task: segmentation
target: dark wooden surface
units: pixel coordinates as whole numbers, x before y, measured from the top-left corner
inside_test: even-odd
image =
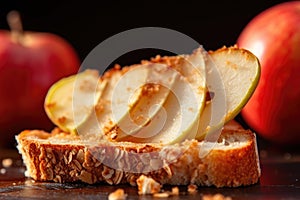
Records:
[[[233,200],[244,199],[262,199],[266,200],[281,199],[300,199],[300,153],[299,148],[295,147],[291,149],[273,146],[269,144],[263,144],[259,143],[259,149],[262,175],[259,183],[251,186],[234,188],[226,188],[204,187],[198,188],[198,192],[192,195],[187,193],[187,188],[183,186],[180,189],[180,195],[171,197],[168,199],[201,199],[203,195],[220,193],[226,196],[230,196]],[[38,182],[34,182],[32,179],[24,177],[24,167],[21,158],[15,149],[8,150],[2,149],[0,152],[0,199],[62,199],[66,200],[71,198],[78,199],[107,199],[109,193],[119,188],[123,188],[128,195],[127,199],[139,199],[137,200],[155,199],[149,195],[140,197],[137,193],[137,188],[127,185],[115,186],[111,186],[103,184],[92,185],[80,184],[65,184]],[[10,158],[14,161],[10,167],[3,167],[2,162],[4,158]],[[169,190],[172,188],[165,185],[164,190]]]

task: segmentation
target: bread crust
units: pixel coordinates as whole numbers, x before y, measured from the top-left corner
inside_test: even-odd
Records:
[[[172,145],[165,147],[159,144],[142,144],[118,142],[113,145],[101,142],[95,146],[89,147],[85,144],[81,144],[81,139],[77,136],[70,135],[56,130],[51,133],[47,133],[43,131],[31,130],[24,131],[16,137],[19,151],[22,155],[25,164],[27,168],[26,175],[38,181],[51,181],[63,183],[68,182],[84,182],[90,184],[104,182],[113,185],[128,183],[134,186],[138,177],[143,174],[152,178],[161,184],[176,185],[184,185],[195,184],[199,186],[232,187],[254,184],[258,182],[260,175],[260,168],[255,133],[236,126],[225,126],[215,147],[206,156],[200,156],[205,144],[205,141],[200,142],[196,140],[188,140],[176,145]],[[132,152],[136,154],[143,153],[148,154],[152,152],[159,152],[164,151],[166,157],[152,157],[146,163],[138,158],[135,162],[128,158],[128,153]],[[151,165],[155,165],[154,158],[158,161],[163,161],[163,165],[154,170],[151,170]],[[107,165],[108,161],[118,164],[119,168]],[[60,138],[72,141],[71,143],[59,143]],[[172,160],[165,159],[173,155],[177,155]],[[121,157],[119,152],[125,152]],[[150,166],[150,169],[146,170],[145,168]]]

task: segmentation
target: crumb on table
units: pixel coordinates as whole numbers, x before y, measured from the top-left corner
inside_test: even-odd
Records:
[[[188,189],[187,187],[188,193],[192,194],[197,192],[197,185],[192,184],[188,185]]]
[[[6,168],[11,167],[13,162],[14,161],[10,158],[6,158],[2,160],[2,166]]]
[[[109,194],[108,199],[109,200],[125,200],[127,198],[127,194],[124,193],[126,192],[122,189],[118,189],[113,192]]]
[[[142,175],[135,181],[137,182],[138,190],[138,194],[141,195],[148,194],[152,194],[159,193],[161,189],[161,184],[157,182],[153,179],[150,177],[144,176],[146,175]]]
[[[219,193],[213,195],[209,194],[208,196],[208,194],[203,196],[202,200],[232,200],[232,198],[230,197],[226,197],[223,195]]]

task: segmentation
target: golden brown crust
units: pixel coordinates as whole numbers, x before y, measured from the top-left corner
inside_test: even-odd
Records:
[[[213,182],[216,186],[220,187],[227,186],[234,187],[242,185],[248,185],[256,183],[258,179],[259,175],[259,171],[257,170],[257,166],[252,165],[257,162],[255,146],[255,140],[254,135],[251,141],[250,140],[248,145],[241,148],[236,148],[224,151],[225,150],[214,150],[210,155],[206,157],[203,161],[207,166],[207,173],[210,174],[209,178],[209,182]]]
[[[109,144],[102,143],[95,147],[89,148],[81,143],[57,144],[59,142],[50,143],[51,139],[60,137],[62,133],[64,138],[70,137],[70,140],[74,140],[74,136],[63,133],[56,132],[49,134],[42,131],[24,131],[16,137],[19,150],[22,155],[27,168],[27,175],[38,181],[73,182],[79,181],[91,184],[100,182],[104,182],[114,185],[124,183],[128,183],[132,185],[136,185],[136,180],[141,174],[147,175],[162,184],[179,185],[186,185],[193,184],[205,186],[228,187],[235,187],[243,185],[249,185],[258,182],[260,175],[260,170],[257,151],[255,134],[249,131],[239,129],[235,126],[224,129],[219,142],[219,146],[211,151],[204,157],[199,157],[203,142],[199,142],[195,140],[186,141],[177,146],[164,149],[167,156],[180,155],[163,167],[153,171],[149,170],[144,173],[142,173],[147,166],[157,163],[152,160],[148,163],[143,165],[141,159],[134,163],[126,159],[127,154],[119,155],[118,151]],[[133,143],[121,143],[116,145],[117,149],[129,152],[140,152],[147,153],[156,151],[164,147],[154,144],[144,144],[136,145]],[[240,136],[244,138],[239,145],[232,147],[228,147],[229,144],[223,143],[223,139],[231,141],[237,140]],[[120,169],[115,169],[104,164],[108,158],[112,160],[120,165]],[[136,169],[140,167],[140,173],[134,173],[130,172],[131,167]],[[105,155],[100,153],[106,151]],[[98,157],[103,158],[101,162]],[[80,141],[80,137],[75,139]],[[121,168],[128,171],[120,170]]]

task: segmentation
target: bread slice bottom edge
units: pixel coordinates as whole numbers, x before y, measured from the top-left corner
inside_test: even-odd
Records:
[[[82,182],[90,184],[101,183],[107,183],[111,185],[125,184],[136,185],[136,179],[143,174],[154,179],[161,184],[174,185],[184,185],[195,184],[199,186],[232,187],[244,186],[258,183],[261,173],[255,133],[244,129],[236,125],[225,125],[217,142],[215,143],[205,141],[187,140],[179,144],[165,146],[158,144],[140,144],[124,142],[111,142],[98,141],[93,138],[84,140],[77,136],[73,136],[56,130],[51,133],[47,133],[39,130],[26,130],[16,136],[18,150],[22,156],[26,169],[25,175],[39,181],[51,181],[63,183],[70,182]]]

